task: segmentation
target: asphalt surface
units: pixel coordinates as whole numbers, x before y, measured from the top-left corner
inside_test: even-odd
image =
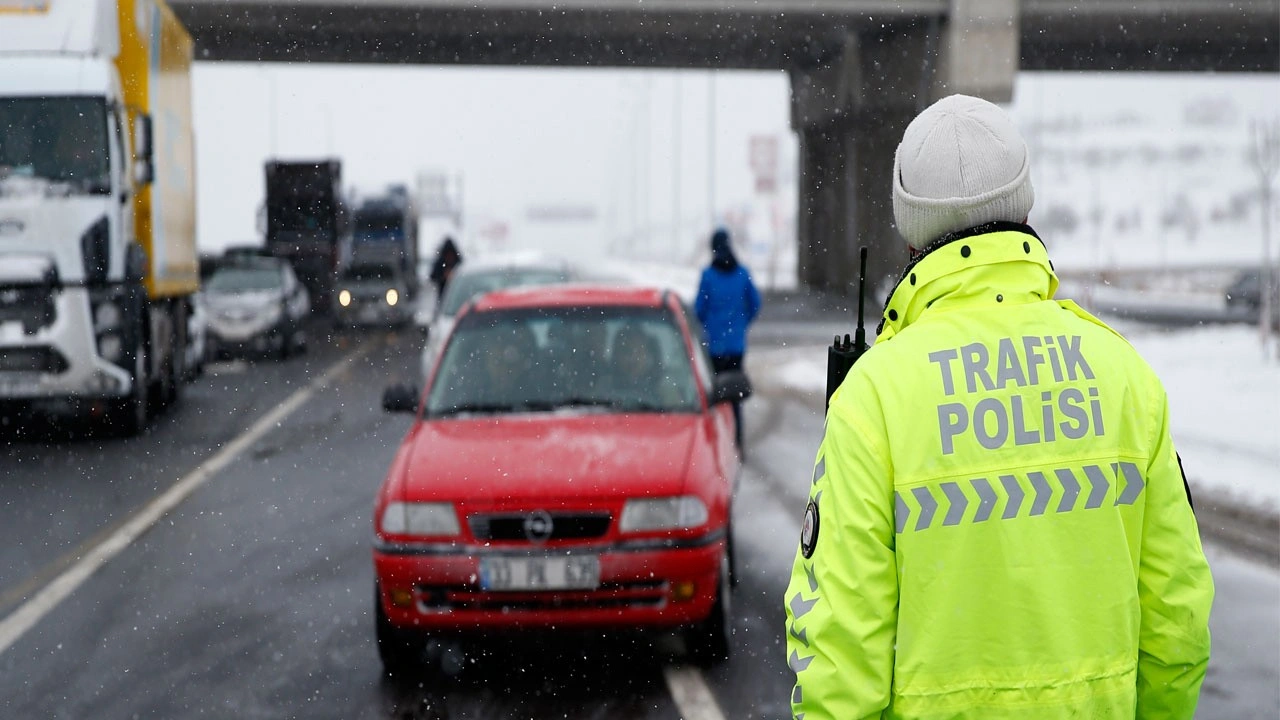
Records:
[[[374,493],[411,418],[379,410],[380,391],[390,382],[416,379],[420,339],[414,332],[374,332],[312,337],[310,352],[294,359],[219,364],[186,388],[186,398],[137,439],[110,439],[64,424],[0,441],[0,621],[21,607],[148,503],[228,446],[241,432],[346,358],[353,358],[275,427],[224,465],[0,652],[0,718],[681,718],[666,673],[685,664],[676,636],[547,636],[514,642],[442,647],[443,669],[412,682],[384,680],[373,640],[372,506]],[[821,428],[820,400],[768,385],[766,367],[748,358],[759,392],[746,405],[748,457],[733,515],[741,581],[734,594],[735,641],[731,660],[700,675],[724,718],[786,718],[791,680],[784,658],[782,601]],[[1215,651],[1198,718],[1276,718],[1280,700],[1280,574],[1208,539],[1218,595],[1213,620]],[[797,301],[776,304],[755,331],[761,348],[821,339],[846,317]]]

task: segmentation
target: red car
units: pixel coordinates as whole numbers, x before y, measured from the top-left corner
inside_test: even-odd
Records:
[[[746,397],[751,388],[741,373],[713,375],[696,320],[676,295],[659,289],[561,285],[494,292],[479,298],[461,313],[421,393],[399,385],[386,390],[384,408],[417,412],[377,496],[374,519],[377,637],[382,664],[391,674],[418,666],[428,637],[482,635],[526,629],[682,629],[689,654],[703,662],[727,657],[732,563],[731,504],[739,466],[730,401]]]

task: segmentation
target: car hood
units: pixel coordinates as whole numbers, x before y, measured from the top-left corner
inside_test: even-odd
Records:
[[[460,502],[517,504],[530,499],[542,504],[620,497],[675,495],[683,492],[691,448],[699,433],[699,416],[691,414],[575,414],[534,414],[447,420],[430,420],[418,423],[405,442],[412,443],[398,486],[400,499],[411,501],[447,500]]]

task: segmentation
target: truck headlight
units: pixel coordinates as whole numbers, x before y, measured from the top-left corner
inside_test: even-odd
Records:
[[[619,526],[620,532],[637,532],[661,530],[695,528],[707,522],[709,516],[707,508],[701,500],[694,496],[676,496],[678,497],[635,499],[628,500],[624,506]]]
[[[394,307],[397,304],[399,297],[398,291],[393,288],[387,290],[385,297],[387,304]]]
[[[107,300],[98,304],[94,310],[94,328],[95,332],[100,332],[111,329],[120,327],[121,313],[119,308],[114,301]]]
[[[450,503],[410,503],[392,502],[387,505],[380,520],[381,531],[387,534],[433,536],[455,536],[461,533],[454,506]]]
[[[99,355],[108,361],[114,363],[119,363],[123,357],[123,347],[120,336],[115,333],[109,333],[99,337],[98,342]]]
[[[352,300],[352,295],[348,290],[344,289],[338,293],[338,302],[343,307],[348,307]]]

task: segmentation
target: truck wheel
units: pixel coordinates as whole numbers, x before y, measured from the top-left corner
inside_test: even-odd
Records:
[[[182,392],[188,372],[185,366],[185,339],[181,345],[175,344],[173,353],[168,364],[169,387],[166,394],[166,406],[176,406],[181,402]]]
[[[141,433],[145,428],[150,415],[149,379],[146,375],[148,360],[145,344],[140,342],[134,353],[134,368],[131,379],[133,387],[129,396],[113,402],[106,417],[109,430],[119,437],[132,437]]]

